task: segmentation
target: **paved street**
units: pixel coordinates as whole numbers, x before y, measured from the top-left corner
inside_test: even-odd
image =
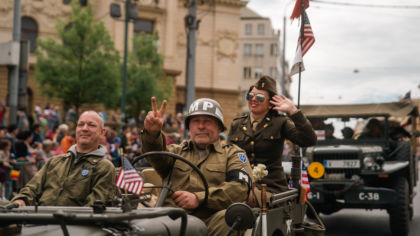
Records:
[[[326,216],[321,214],[321,216],[327,228],[326,236],[355,236],[353,235],[362,236],[392,236],[389,227],[389,218],[387,212],[384,210],[375,210],[371,211],[351,209],[345,209],[331,215]],[[416,187],[417,195],[414,200],[414,216],[410,226],[410,236],[416,236],[420,235],[420,187],[418,183]]]

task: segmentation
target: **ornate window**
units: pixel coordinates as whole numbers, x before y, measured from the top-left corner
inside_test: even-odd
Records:
[[[277,56],[278,52],[278,48],[277,44],[274,43],[270,45],[270,55],[273,56]]]
[[[264,56],[264,44],[256,44],[255,47],[255,56]]]
[[[30,52],[34,52],[36,48],[36,42],[38,34],[38,28],[37,24],[32,18],[28,17],[22,17],[21,22],[21,39],[24,40],[29,40],[30,44]]]
[[[140,32],[144,32],[148,34],[152,34],[154,30],[154,21],[145,19],[139,19],[135,21],[134,22],[134,34],[139,34]]]
[[[245,27],[245,34],[247,35],[251,35],[252,33],[252,24],[246,24]]]
[[[254,68],[254,75],[255,79],[260,79],[262,76],[264,72],[263,68],[259,67],[255,67],[257,68]]]
[[[252,44],[244,44],[244,55],[247,56],[251,56],[252,54]]]
[[[243,70],[243,78],[246,79],[250,79],[251,77],[251,67],[244,67]]]
[[[258,35],[264,35],[265,33],[265,25],[263,24],[259,24],[258,23],[257,28]]]

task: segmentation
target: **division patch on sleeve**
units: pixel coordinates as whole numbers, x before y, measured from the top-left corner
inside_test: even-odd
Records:
[[[243,153],[238,153],[238,156],[240,160],[244,163],[247,161],[247,158],[245,154]]]

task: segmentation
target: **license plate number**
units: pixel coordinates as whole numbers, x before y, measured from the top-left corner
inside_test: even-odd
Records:
[[[325,168],[331,168],[329,169],[340,168],[360,168],[360,160],[324,160],[324,162],[323,163]]]
[[[380,194],[375,192],[361,192],[358,194],[358,198],[363,201],[378,201],[382,198],[380,198]]]

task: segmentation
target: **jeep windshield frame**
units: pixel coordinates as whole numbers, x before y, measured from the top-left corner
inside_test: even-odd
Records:
[[[383,127],[383,137],[371,139],[361,139],[345,140],[325,139],[325,140],[318,138],[318,144],[336,144],[355,143],[353,142],[362,143],[360,142],[371,143],[384,142],[389,139],[390,119],[392,117],[418,116],[417,105],[410,103],[395,102],[393,103],[367,104],[355,104],[333,105],[302,105],[300,108],[312,123],[315,131],[318,129],[324,130],[324,126],[333,119],[334,119],[345,124],[346,120],[355,119],[362,119],[367,120],[373,118],[381,120]],[[313,120],[317,120],[323,123],[322,126],[317,128],[314,124]]]

